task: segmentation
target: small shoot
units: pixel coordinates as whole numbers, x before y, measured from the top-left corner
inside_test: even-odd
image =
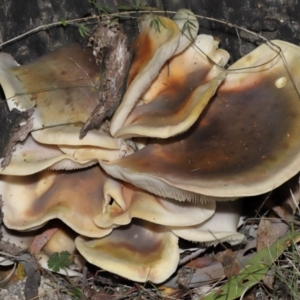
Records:
[[[89,0],[89,3],[93,5],[98,11],[98,15],[104,14],[108,14],[107,15],[111,13],[112,11],[113,10],[109,7],[105,5],[100,5],[96,3],[98,1],[94,0]]]
[[[85,38],[86,36],[90,35],[91,31],[90,30],[87,26],[83,25],[79,25],[78,28],[79,33],[81,37]]]
[[[83,293],[81,289],[77,287],[76,287],[73,293],[73,300],[81,300],[83,295]]]
[[[159,26],[163,26],[166,30],[167,28],[162,22],[160,18],[156,16],[154,16],[150,23],[150,28],[153,27],[154,27],[155,31],[159,32],[160,33],[161,31],[161,27]]]
[[[48,267],[55,272],[59,272],[60,270],[61,269],[67,267],[71,264],[70,253],[67,251],[63,251],[59,253],[56,253],[58,252],[52,254],[49,258],[48,263]]]
[[[91,30],[85,25],[80,24],[76,25],[78,28],[79,33],[81,37],[85,38],[87,36],[91,34]],[[68,24],[69,26],[68,21],[63,18],[62,17],[61,22],[60,20],[62,26],[65,27],[66,27]]]
[[[61,20],[61,25],[65,27],[67,26],[67,22],[63,17]]]
[[[196,28],[196,25],[194,23],[187,19],[187,20],[184,24],[183,28],[182,29],[182,33],[185,35],[192,41],[194,40],[191,30],[191,26],[192,27]],[[187,31],[187,35],[186,33]]]
[[[130,6],[128,5],[117,5],[118,10],[121,11],[137,11],[141,9],[141,0],[135,0],[135,4]]]

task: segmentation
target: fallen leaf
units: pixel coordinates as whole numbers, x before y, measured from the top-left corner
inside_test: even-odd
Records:
[[[57,228],[52,228],[45,231],[41,234],[36,236],[30,246],[29,251],[32,254],[37,254],[41,252],[41,250],[50,239],[52,236],[57,230]]]
[[[275,273],[274,270],[270,269],[267,273],[263,278],[263,283],[271,290],[273,290],[274,278]]]
[[[223,252],[223,260],[222,262],[227,279],[228,278],[232,277],[232,276],[237,274],[240,272],[240,268],[236,260],[237,253],[234,253],[232,250],[228,249],[227,250]]]
[[[207,267],[213,264],[215,264],[218,262],[211,257],[209,256],[205,256],[203,257],[199,257],[195,259],[194,259],[185,265],[186,267],[195,268],[202,268]]]
[[[257,232],[257,250],[258,252],[264,248],[269,247],[276,241],[278,237],[273,227],[271,222],[267,219],[263,217],[262,217],[260,221],[259,226]]]

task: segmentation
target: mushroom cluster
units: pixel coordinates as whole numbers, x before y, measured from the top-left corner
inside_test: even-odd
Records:
[[[9,109],[25,111],[34,107],[31,132],[24,141],[16,145],[9,165],[0,170],[0,191],[3,201],[4,224],[7,228],[19,231],[30,231],[42,228],[50,220],[59,219],[78,234],[75,240],[76,248],[87,261],[108,271],[139,282],[148,280],[157,283],[163,282],[175,272],[179,259],[178,238],[211,245],[224,240],[234,244],[242,242],[244,236],[236,231],[240,214],[241,202],[235,199],[264,193],[275,188],[296,174],[300,168],[300,138],[300,104],[297,86],[300,81],[298,62],[300,58],[300,47],[281,41],[274,41],[262,45],[226,69],[230,54],[218,47],[218,42],[211,36],[198,33],[199,26],[196,17],[189,10],[181,10],[172,18],[148,15],[139,21],[140,32],[133,45],[134,56],[128,77],[127,87],[121,103],[111,119],[109,129],[106,123],[88,132],[84,138],[79,138],[81,129],[99,103],[99,84],[102,75],[91,51],[82,49],[77,45],[63,47],[27,65],[19,66],[11,56],[4,53],[0,53],[0,83],[4,91]]]

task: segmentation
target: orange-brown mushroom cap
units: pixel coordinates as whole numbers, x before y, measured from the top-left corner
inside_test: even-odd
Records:
[[[146,91],[140,98],[145,103],[135,107],[126,120],[123,126],[115,133],[115,137],[120,138],[127,138],[137,136],[144,136],[164,138],[170,137],[185,131],[197,120],[199,116],[206,106],[225,76],[225,73],[221,74],[221,67],[219,70],[211,61],[215,61],[221,66],[225,66],[229,58],[229,54],[225,50],[217,49],[218,43],[212,36],[204,35],[199,35],[194,42],[189,47],[166,62],[159,74]]]
[[[91,263],[108,271],[129,279],[140,282],[151,281],[155,283],[159,283],[164,281],[174,273],[177,267],[179,259],[178,238],[165,227],[144,221],[140,220],[134,220],[131,224],[117,228],[109,235],[101,239],[87,240],[81,237],[77,237],[75,241],[77,248],[83,257]]]
[[[101,229],[95,225],[93,219],[97,215],[103,210],[106,203],[104,196],[104,190],[105,182],[108,178],[104,172],[97,166],[76,171],[54,171],[48,170],[29,176],[0,176],[0,194],[2,194],[3,203],[4,223],[9,228],[19,230],[31,230],[40,227],[49,220],[57,218],[62,220],[66,224],[75,231],[80,234],[91,237],[101,237],[110,233],[112,228]]]
[[[157,75],[164,64],[169,59],[174,55],[180,52],[190,44],[191,40],[186,38],[180,31],[185,21],[189,20],[193,25],[191,29],[191,39],[194,39],[197,34],[198,28],[198,22],[192,12],[184,10],[179,12],[174,21],[165,17],[148,15],[143,18],[139,24],[140,30],[140,34],[134,43],[135,55],[129,74],[128,83],[128,87],[121,103],[113,117],[110,130],[113,136],[123,125],[128,115],[137,103],[139,98],[148,87]]]
[[[219,197],[240,197],[261,194],[271,190],[285,182],[299,171],[300,167],[300,99],[287,69],[288,68],[293,76],[295,85],[300,86],[300,72],[298,66],[300,58],[300,47],[281,41],[272,41],[281,48],[286,61],[287,66],[277,53],[279,49],[269,44],[263,44],[231,66],[230,69],[241,69],[237,71],[231,71],[196,123],[186,132],[173,138],[162,140],[153,139],[142,149],[129,156],[123,158],[111,163],[100,162],[104,169],[113,176],[132,183],[153,193],[166,197],[178,199],[197,199],[197,194]]]

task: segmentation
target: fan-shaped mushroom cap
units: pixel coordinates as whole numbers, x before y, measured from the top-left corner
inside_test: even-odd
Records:
[[[32,116],[33,120],[33,129],[37,129],[50,126],[77,123],[85,123],[94,109],[99,104],[97,84],[100,78],[99,69],[96,64],[91,50],[82,50],[79,45],[74,44],[65,46],[49,54],[44,56],[33,62],[23,66],[18,66],[11,56],[1,53],[0,56],[0,66],[1,70],[0,83],[4,91],[10,109],[15,108],[22,110],[28,109],[35,105],[35,111]]]
[[[112,204],[107,206],[104,212],[95,217],[94,221],[96,225],[102,228],[112,227],[114,225],[122,225],[129,224],[133,218],[137,218],[149,221],[156,224],[174,226],[187,226],[194,225],[207,220],[214,214],[215,208],[215,202],[205,204],[185,202],[181,203],[175,201],[171,199],[165,199],[156,197],[153,195],[145,192],[131,185],[123,183],[122,189],[118,196],[116,195]],[[120,205],[121,202],[122,208]]]
[[[108,177],[101,170],[98,166],[77,171],[62,172],[56,172],[48,170],[29,176],[22,177],[18,176],[2,176],[0,179],[0,194],[2,194],[3,202],[4,223],[9,228],[19,230],[30,230],[40,227],[49,220],[56,218],[60,219],[76,232],[83,235],[91,237],[101,237],[110,233],[112,229],[101,229],[94,224],[93,218],[101,212],[106,204],[104,197],[103,187]]]
[[[149,15],[143,18],[139,25],[140,30],[140,34],[137,38],[134,44],[135,54],[133,62],[130,71],[128,81],[129,85],[121,103],[113,117],[110,130],[113,137],[116,132],[124,123],[128,115],[136,104],[139,98],[158,74],[164,63],[174,55],[180,52],[190,44],[191,40],[181,33],[179,26],[183,26],[185,16],[185,21],[189,20],[193,25],[190,32],[192,40],[196,37],[198,29],[198,23],[192,12],[184,10],[175,18],[175,22],[165,17]]]
[[[212,36],[204,35],[198,35],[195,42],[182,52],[169,60],[163,67],[159,74],[141,98],[145,104],[136,106],[129,115],[124,124],[114,135],[118,138],[127,138],[135,136],[146,136],[163,138],[167,138],[185,131],[195,122],[215,92],[221,82],[226,74],[216,67],[207,57],[224,67],[229,59],[229,55],[225,50],[217,49],[218,43]]]
[[[298,138],[300,130],[300,98],[289,75],[288,68],[293,76],[295,85],[300,86],[300,71],[297,66],[300,59],[300,47],[281,41],[272,41],[281,48],[286,61],[286,66],[274,46],[267,44],[262,45],[232,65],[230,69],[241,69],[229,73],[224,82],[197,121],[187,132],[167,140],[152,140],[142,149],[128,156],[111,163],[100,162],[103,168],[114,177],[124,180],[158,195],[177,199],[188,198],[198,199],[196,195],[189,192],[218,197],[240,197],[261,194],[273,189],[289,179],[300,170],[300,139]]]
[[[75,241],[77,249],[89,262],[108,271],[122,276],[129,279],[140,282],[151,281],[155,283],[160,283],[166,279],[176,270],[179,259],[178,238],[166,228],[155,224],[140,220],[136,220],[130,224],[117,228],[109,235],[103,238],[94,240],[86,240],[81,237],[77,237]]]
[[[169,227],[173,233],[182,238],[186,240],[210,244],[214,244],[226,241],[232,244],[232,245],[240,243],[244,240],[244,235],[237,232],[237,228],[240,217],[241,208],[242,200],[237,200],[229,203],[227,202],[218,202],[215,213],[212,217],[200,224],[194,226],[186,227],[181,227],[177,226],[173,227]]]
[[[95,163],[95,159],[94,161],[80,161],[75,159],[71,156],[63,153],[57,146],[51,145],[46,145],[38,143],[29,135],[24,141],[17,144],[15,149],[12,154],[12,158],[8,166],[1,170],[0,169],[0,174],[11,175],[28,175],[36,173],[48,168],[51,167],[54,169],[76,169],[86,167],[90,165]]]
[[[45,144],[59,145],[82,146],[91,146],[100,147],[108,149],[119,149],[119,146],[116,140],[111,137],[108,133],[106,133],[102,130],[91,130],[87,133],[83,139],[79,139],[80,131],[83,125],[74,124],[66,125],[51,127],[31,132],[32,136],[37,142]]]

